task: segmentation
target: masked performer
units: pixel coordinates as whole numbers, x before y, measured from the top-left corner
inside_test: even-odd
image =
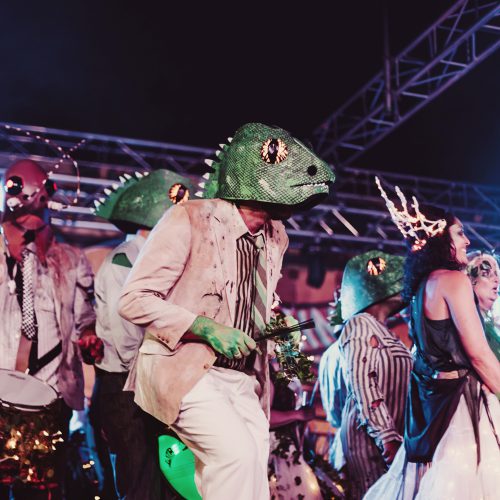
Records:
[[[346,320],[337,342],[342,363],[346,394],[339,431],[351,498],[360,499],[366,491],[386,470],[386,464],[391,462],[402,440],[404,425],[404,409],[409,375],[411,368],[411,354],[404,344],[384,325],[387,319],[403,307],[401,296],[403,271],[403,258],[372,250],[351,259],[344,270],[341,289],[341,316]]]
[[[475,295],[476,295],[484,323],[484,329],[488,343],[499,360],[500,360],[500,333],[498,321],[493,312],[493,307],[498,297],[500,274],[498,262],[494,256],[483,252],[476,252],[468,256],[469,262],[467,269],[467,273],[471,281]]]
[[[406,415],[404,448],[400,449],[390,469],[367,493],[366,498],[407,498],[436,499],[451,498],[470,499],[498,497],[498,479],[500,475],[500,451],[498,438],[500,429],[500,409],[498,401],[492,392],[500,392],[500,364],[489,347],[485,337],[470,281],[461,270],[467,265],[466,249],[469,243],[461,223],[454,215],[436,207],[420,207],[414,197],[411,210],[402,192],[396,189],[403,206],[399,210],[378,183],[393,220],[408,241],[409,249],[405,266],[405,283],[404,296],[411,301],[411,330],[414,343],[414,365],[411,376]]]
[[[269,318],[288,238],[280,219],[286,219],[296,210],[307,209],[326,197],[334,176],[329,167],[286,131],[256,123],[243,125],[219,152],[206,186],[206,196],[218,199],[189,201],[171,208],[153,230],[127,280],[120,303],[123,317],[147,329],[138,360],[135,400],[144,410],[171,426],[195,454],[199,489],[204,499],[268,499],[267,463],[269,448],[269,374],[266,344],[261,342],[257,353],[256,340]]]
[[[56,391],[57,399],[51,406],[51,412],[65,438],[72,409],[83,410],[84,396],[84,385],[82,368],[77,342],[81,336],[93,333],[95,318],[92,303],[93,276],[88,261],[80,250],[69,245],[56,242],[48,219],[48,206],[57,187],[39,164],[30,160],[22,160],[13,164],[5,173],[3,185],[5,197],[2,227],[2,251],[0,255],[0,368],[27,373],[48,384]],[[56,455],[61,466],[64,443]],[[61,467],[55,469],[60,481]],[[38,403],[34,394],[33,406]]]
[[[104,358],[96,364],[96,383],[94,387],[93,401],[99,422],[107,442],[114,470],[115,485],[118,497],[130,500],[147,498],[153,500],[166,496],[158,462],[158,446],[155,432],[158,428],[157,422],[134,403],[132,392],[123,390],[130,369],[144,337],[143,329],[121,318],[118,313],[118,305],[121,289],[150,231],[168,208],[175,204],[185,202],[194,192],[193,187],[188,179],[163,169],[148,174],[137,174],[136,178],[129,177],[113,191],[108,191],[108,197],[102,202],[96,201],[96,215],[108,220],[131,237],[108,254],[96,275],[95,284],[97,323],[96,328],[97,335],[104,343]]]

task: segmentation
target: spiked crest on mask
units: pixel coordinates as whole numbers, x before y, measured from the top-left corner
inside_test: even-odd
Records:
[[[142,173],[136,172],[135,177],[125,174],[119,178],[120,182],[112,185],[112,189],[107,188],[104,190],[107,197],[102,197],[94,201],[95,207],[94,214],[108,220],[114,224],[121,230],[127,233],[132,233],[141,228],[152,229],[167,209],[173,205],[185,202],[190,198],[194,190],[193,182],[187,178],[163,169]]]
[[[335,176],[328,164],[315,155],[313,151],[286,131],[277,127],[272,127],[259,123],[247,123],[238,129],[232,138],[228,138],[228,144],[220,144],[220,149],[216,153],[216,159],[206,161],[213,171],[204,175],[204,179],[199,186],[203,189],[194,195],[209,198],[220,198],[233,201],[252,201],[268,204],[286,206],[298,210],[310,208],[328,196],[330,184],[334,182]]]
[[[395,190],[401,202],[402,209],[398,209],[392,200],[390,200],[382,186],[378,177],[375,177],[375,181],[379,189],[389,211],[392,220],[406,239],[409,237],[413,239],[412,251],[419,251],[424,247],[428,239],[438,235],[442,234],[447,224],[445,219],[431,220],[426,217],[420,210],[419,204],[415,196],[411,197],[413,202],[411,206],[414,212],[413,214],[409,211],[407,199],[398,186],[395,186]]]

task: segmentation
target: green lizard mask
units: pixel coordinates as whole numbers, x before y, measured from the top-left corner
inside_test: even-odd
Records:
[[[403,270],[404,258],[400,256],[395,256],[376,250],[371,250],[349,260],[344,270],[340,294],[341,308],[341,316],[344,321],[353,315],[358,313],[373,305],[401,292],[403,288]]]
[[[141,228],[152,229],[167,209],[174,204],[182,203],[193,196],[194,190],[194,184],[187,178],[166,170],[161,169],[151,172],[137,173],[135,178],[126,174],[120,178],[121,183],[113,186],[113,190],[105,188],[105,192],[108,196],[95,201],[95,214],[113,223],[121,230],[127,233],[132,233]]]
[[[284,205],[297,210],[309,208],[317,204],[327,196],[329,191],[329,184],[334,182],[335,176],[327,163],[322,160],[303,144],[281,128],[268,126],[258,123],[248,123],[239,128],[228,144],[221,145],[221,150],[216,153],[217,157],[215,161],[205,160],[216,172],[205,175],[206,183],[201,187],[205,187],[204,197],[240,201],[251,201],[276,205]]]

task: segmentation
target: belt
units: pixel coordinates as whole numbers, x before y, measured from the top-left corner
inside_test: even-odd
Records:
[[[445,371],[441,371],[435,370],[432,374],[432,378],[441,380],[442,379],[456,379],[461,378],[465,376],[469,373],[469,370],[465,369],[458,369],[460,370]]]
[[[111,377],[118,378],[126,380],[129,374],[129,372],[110,372],[106,370],[104,370],[95,365],[94,364],[95,373],[96,377],[100,378],[101,377]]]

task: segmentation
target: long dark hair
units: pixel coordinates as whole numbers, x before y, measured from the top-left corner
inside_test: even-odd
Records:
[[[404,267],[404,277],[402,297],[405,302],[409,303],[411,299],[415,294],[421,281],[433,271],[437,269],[459,270],[463,267],[457,262],[454,248],[449,230],[450,226],[456,223],[456,218],[454,214],[434,206],[429,205],[420,207],[420,211],[430,220],[446,219],[446,229],[441,234],[427,239],[424,232],[418,238],[425,238],[428,242],[419,250],[413,251],[412,248],[414,241],[408,241],[408,249],[407,256]]]

